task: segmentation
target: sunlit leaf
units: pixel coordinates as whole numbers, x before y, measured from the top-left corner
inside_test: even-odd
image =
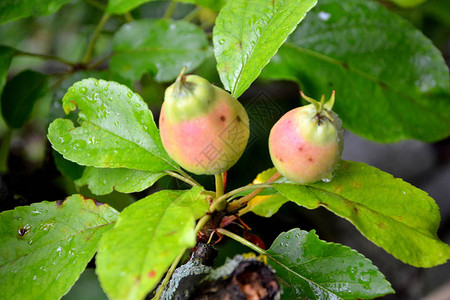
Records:
[[[299,205],[312,209],[322,206],[351,222],[366,237],[402,261],[417,267],[430,267],[445,263],[450,257],[450,246],[440,241],[437,235],[440,219],[439,209],[434,200],[423,191],[389,174],[362,163],[342,161],[341,166],[337,171],[335,176],[329,183],[321,182],[304,185],[289,183],[277,183],[273,185],[281,194]]]
[[[172,191],[166,190],[151,195],[129,206],[123,210],[115,227],[109,233],[105,234],[101,242],[96,261],[98,274],[103,288],[108,295],[110,299],[142,299],[155,287],[172,262],[183,250],[195,245],[196,238],[194,229],[195,225],[195,219],[204,214],[208,209],[208,203],[200,188],[195,188],[190,191]]]
[[[279,194],[275,194],[273,195],[260,195],[253,198],[247,205],[247,206],[240,211],[240,214],[246,213],[250,211],[260,216],[265,217],[270,217],[276,213],[283,204],[290,200]]]
[[[78,278],[96,252],[98,243],[102,234],[110,229],[117,218],[118,212],[109,206],[90,199],[85,199],[79,195],[75,195],[68,198],[63,202],[43,202],[17,208],[0,214],[0,290],[2,299],[58,299],[68,291]]]
[[[84,171],[82,177],[78,179],[75,183],[80,186],[84,185],[88,185],[89,189],[95,194],[100,195],[110,194],[113,190],[124,193],[128,193],[139,192],[153,185],[160,178],[167,174],[163,172],[153,172],[130,169],[118,168],[103,168],[87,167]]]
[[[262,69],[269,61],[288,36],[311,8],[315,6],[317,0],[305,0],[301,1],[291,0],[276,1],[258,0],[235,0],[228,2],[221,10],[217,18],[213,33],[214,50],[217,61],[217,67],[222,82],[226,90],[230,91],[233,96],[237,97],[241,95],[259,75]]]
[[[177,168],[176,164],[169,158],[162,145],[159,134],[153,119],[152,113],[139,95],[134,93],[128,88],[115,82],[110,82],[91,78],[77,82],[72,86],[63,98],[63,107],[66,113],[79,109],[79,122],[81,126],[75,128],[72,121],[65,119],[58,119],[51,123],[48,132],[48,137],[54,149],[59,152],[67,159],[82,165],[104,168],[126,168],[158,172]]]

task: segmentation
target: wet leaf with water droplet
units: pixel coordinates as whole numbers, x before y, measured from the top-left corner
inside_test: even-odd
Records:
[[[299,229],[294,229],[280,234],[267,251],[269,264],[276,270],[276,274],[281,278],[281,282],[286,284],[283,288],[283,298],[290,299],[370,299],[382,296],[394,292],[386,279],[370,261],[354,250],[340,244],[330,243],[320,240],[314,231],[307,232]]]
[[[68,291],[96,252],[98,243],[103,233],[112,228],[112,224],[117,220],[118,212],[106,204],[98,206],[93,200],[84,198],[78,194],[68,198],[63,202],[43,202],[17,208],[0,214],[0,289],[2,299],[58,299]]]
[[[125,208],[120,215],[117,225],[102,238],[96,259],[97,273],[103,288],[108,295],[110,299],[144,299],[145,295],[155,287],[177,255],[187,248],[195,245],[196,237],[194,229],[195,225],[195,220],[205,214],[208,209],[208,202],[205,196],[201,194],[203,190],[199,186],[187,191],[175,191],[167,190],[155,193]]]
[[[155,20],[147,19],[128,23],[123,26],[115,33],[114,40],[114,53],[109,64],[112,71],[128,79],[136,81],[140,79],[143,74],[149,73],[155,76],[156,80],[162,82],[170,81],[176,78],[182,68],[186,66],[189,72],[201,64],[208,54],[208,43],[205,33],[198,27],[191,23],[184,21],[177,21],[166,19]]]
[[[139,192],[151,186],[159,179],[167,174],[163,172],[153,172],[119,168],[116,169],[112,168],[102,168],[86,167],[81,178],[77,179],[75,183],[81,186],[87,184],[90,190],[97,195],[103,195],[111,193],[114,190],[124,193],[128,193]]]
[[[450,246],[442,242],[437,236],[440,219],[439,209],[434,200],[425,192],[397,178],[376,168],[362,163],[347,161],[341,161],[341,165],[336,171],[335,177],[328,183],[320,182],[304,185],[289,183],[273,183],[274,188],[285,197],[299,205],[312,209],[322,206],[349,221],[367,238],[402,261],[417,267],[430,267],[445,263],[450,257]]]
[[[239,97],[259,75],[261,71],[289,35],[310,9],[316,5],[317,0],[310,0],[298,1],[294,0],[278,1],[256,0],[230,0],[221,10],[217,18],[213,33],[214,50],[217,61],[217,68],[224,87],[231,92],[234,97]]]
[[[63,119],[58,119],[49,125],[48,137],[54,149],[62,154],[66,159],[82,165],[103,168],[125,168],[157,172],[177,169],[177,164],[170,159],[163,147],[151,112],[140,96],[134,93],[127,87],[114,82],[94,79],[86,79],[75,83],[63,99],[63,106],[66,113],[73,111],[78,107],[81,126],[75,127],[71,120]],[[83,88],[87,89],[86,94],[79,91]],[[109,86],[108,91],[104,90],[105,86]],[[108,105],[103,104],[108,101]]]

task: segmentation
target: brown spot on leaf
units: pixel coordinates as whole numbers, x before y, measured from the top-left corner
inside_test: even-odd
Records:
[[[19,227],[18,234],[21,238],[22,237],[26,235],[26,234],[30,232],[31,228],[28,226],[24,226],[20,228]]]
[[[382,223],[378,223],[376,224],[378,228],[379,227],[381,229],[386,229],[386,226]]]
[[[223,123],[226,119],[227,118],[223,115],[222,116],[221,114],[220,119]]]
[[[173,231],[171,231],[165,234],[165,236],[170,236],[175,234],[178,232],[175,230]]]
[[[309,162],[313,162],[314,161],[312,157],[309,157],[308,160]]]
[[[363,185],[358,181],[355,181],[351,183],[352,187],[355,188],[359,188]]]
[[[343,187],[339,185],[338,185],[334,187],[333,191],[334,193],[338,193],[339,194],[343,192]]]
[[[147,276],[150,278],[154,278],[156,274],[156,271],[154,270],[152,270],[148,272]]]
[[[239,115],[238,115],[236,119],[238,121],[236,122],[241,122],[241,119]]]
[[[303,148],[302,147],[298,147],[298,151],[301,152],[303,151]]]
[[[93,199],[92,200],[95,204],[97,207],[98,207],[105,204],[105,203],[100,202]]]
[[[350,68],[347,62],[342,62],[342,64],[341,64],[344,69],[349,70]]]
[[[389,88],[388,87],[387,84],[381,81],[378,82],[381,88],[385,90]]]

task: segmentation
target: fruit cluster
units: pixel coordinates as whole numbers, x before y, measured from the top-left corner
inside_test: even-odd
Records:
[[[170,157],[186,170],[196,174],[219,174],[227,170],[237,162],[246,147],[249,136],[249,118],[244,108],[238,100],[222,89],[211,84],[205,79],[195,75],[185,75],[183,70],[175,83],[168,87],[166,91],[159,122],[162,142]],[[289,111],[274,125],[270,133],[269,142],[269,149],[272,162],[280,174],[297,183],[306,184],[321,180],[327,181],[331,180],[332,174],[341,157],[343,141],[341,121],[336,113],[332,111],[335,97],[334,92],[326,103],[323,96],[320,102],[306,96],[302,93],[303,98],[307,100],[310,104]]]

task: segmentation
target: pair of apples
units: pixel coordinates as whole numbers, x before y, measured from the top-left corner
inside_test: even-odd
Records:
[[[210,83],[202,77],[194,75],[185,75],[183,71],[178,77],[175,83],[167,88],[159,120],[160,133],[163,145],[170,157],[186,170],[196,174],[218,174],[227,170],[236,163],[245,149],[249,136],[249,118],[244,108],[237,100],[224,90]],[[280,118],[271,130],[269,138],[269,149],[272,162],[280,174],[293,181],[302,184],[310,183],[321,180],[327,181],[331,179],[333,171],[341,156],[343,142],[341,121],[337,115],[332,109],[334,102],[334,91],[331,97],[325,104],[323,96],[320,102],[301,94],[311,104],[293,109]]]

